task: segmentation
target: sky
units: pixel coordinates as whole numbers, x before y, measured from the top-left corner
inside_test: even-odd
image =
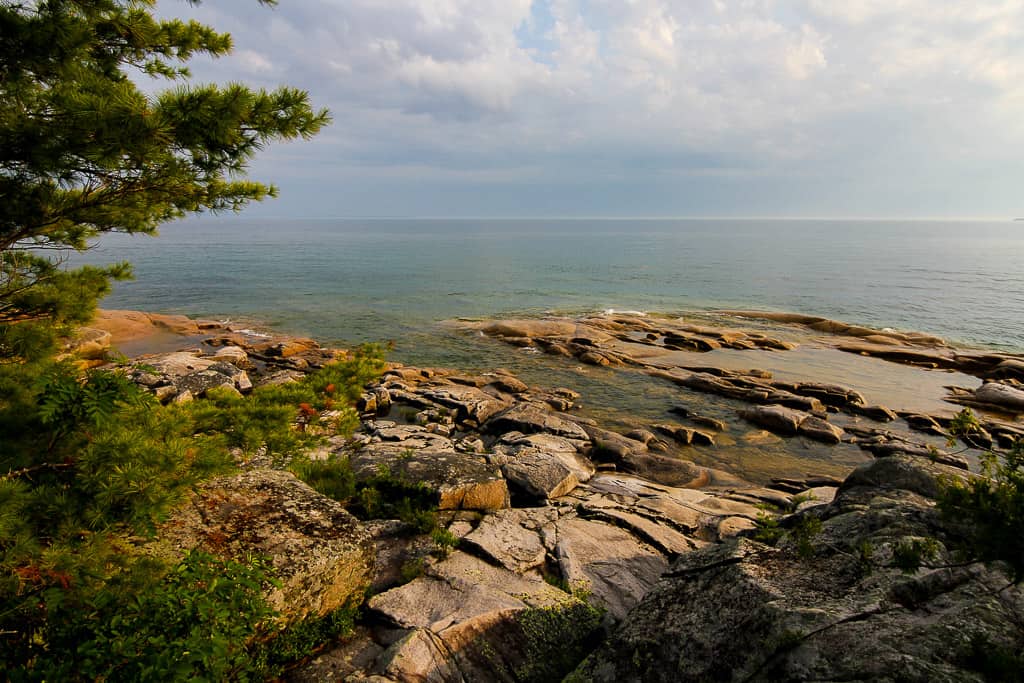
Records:
[[[711,216],[820,217],[1024,217],[1024,0],[301,0],[282,0],[272,9],[251,0],[207,0],[197,7],[178,0],[160,0],[159,13],[196,19],[234,36],[234,54],[217,60],[195,59],[189,64],[196,81],[242,81],[259,87],[296,86],[307,90],[316,106],[330,109],[334,123],[310,141],[272,146],[251,165],[251,177],[279,185],[281,198],[247,209],[247,215],[310,217],[614,217]]]

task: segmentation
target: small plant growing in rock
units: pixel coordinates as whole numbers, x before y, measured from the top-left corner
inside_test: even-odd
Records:
[[[754,539],[763,543],[774,546],[783,535],[785,531],[779,523],[778,517],[767,512],[766,510],[760,513],[755,521]]]
[[[460,538],[447,529],[438,527],[431,530],[431,538],[434,543],[438,553],[443,556],[448,556],[459,544]]]
[[[408,583],[419,577],[424,573],[426,566],[424,559],[417,556],[417,558],[412,558],[403,563],[399,571],[400,580],[403,584]]]
[[[822,524],[819,518],[809,515],[804,515],[798,522],[791,531],[791,535],[795,542],[798,556],[802,559],[806,560],[811,559],[814,555],[814,547],[812,542],[813,538],[819,534],[822,528]]]
[[[937,557],[941,549],[941,545],[935,538],[913,538],[904,540],[897,544],[893,550],[893,565],[905,572],[910,573],[916,572],[923,565]]]

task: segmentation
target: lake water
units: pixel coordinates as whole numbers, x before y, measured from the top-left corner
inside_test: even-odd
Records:
[[[669,409],[679,403],[732,424],[717,448],[691,447],[684,457],[762,482],[772,477],[827,473],[841,476],[868,456],[850,444],[828,447],[801,439],[746,443],[733,401],[678,388],[640,373],[589,367],[486,339],[449,321],[454,319],[589,313],[608,310],[684,313],[729,308],[795,311],[858,324],[934,333],[957,343],[1024,351],[1024,225],[1018,223],[712,220],[261,220],[236,218],[194,220],[167,225],[159,238],[110,235],[77,261],[101,263],[127,259],[135,265],[136,280],[118,284],[103,306],[228,319],[314,337],[326,344],[345,346],[359,341],[395,341],[391,360],[472,370],[510,369],[531,385],[570,387],[584,394],[580,413],[622,430],[676,419]],[[957,408],[941,401],[949,382],[969,386],[976,379],[909,368],[810,345],[789,353],[747,352],[732,361],[724,351],[709,361],[769,369],[782,378],[841,382],[893,407],[952,414]]]
[[[158,238],[107,235],[84,258],[93,264],[125,259],[135,264],[136,281],[118,284],[103,306],[183,313],[203,317],[256,319],[281,330],[309,334],[334,343],[396,339],[398,357],[415,362],[436,362],[450,355],[425,342],[412,347],[402,341],[439,331],[438,321],[459,317],[487,317],[589,312],[609,309],[669,312],[723,308],[750,308],[802,312],[872,326],[924,331],[961,343],[1024,351],[1024,224],[1008,222],[840,221],[800,220],[259,220],[233,217],[195,219],[166,225]]]

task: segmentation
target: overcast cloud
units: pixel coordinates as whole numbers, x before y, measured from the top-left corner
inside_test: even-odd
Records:
[[[198,7],[162,0],[160,11],[199,19],[233,35],[236,49],[232,57],[192,64],[198,80],[241,80],[269,87],[285,83],[308,89],[316,105],[330,108],[335,124],[312,141],[269,149],[253,167],[253,176],[279,184],[283,197],[254,210],[261,215],[328,216],[686,216],[1024,216],[1024,0],[939,2],[924,0],[363,0],[283,0],[272,10],[249,0],[207,0]]]

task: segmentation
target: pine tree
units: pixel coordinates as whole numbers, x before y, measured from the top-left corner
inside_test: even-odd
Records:
[[[234,466],[226,445],[291,449],[300,445],[291,425],[298,398],[315,403],[324,391],[312,379],[287,391],[267,392],[232,404],[162,409],[118,374],[95,372],[83,375],[71,363],[55,361],[56,340],[72,326],[89,320],[113,279],[130,275],[128,264],[66,269],[66,256],[108,232],[152,234],[165,222],[196,212],[233,210],[275,194],[275,188],[245,178],[252,156],[272,141],[310,137],[329,121],[326,111],[312,109],[306,93],[289,87],[269,92],[238,85],[190,85],[186,63],[196,54],[227,55],[231,38],[199,23],[153,18],[154,0],[0,0],[0,679],[179,680],[228,677],[255,665],[244,658],[247,643],[267,613],[259,595],[260,583],[269,580],[260,564],[223,563],[191,554],[174,568],[132,549],[197,482]],[[358,362],[328,371],[329,380],[345,384],[346,399],[377,365]],[[147,78],[167,79],[173,87],[154,95],[137,84]]]
[[[245,171],[254,154],[269,142],[311,136],[329,121],[326,110],[314,111],[305,92],[287,87],[270,92],[238,85],[189,85],[187,61],[196,54],[225,55],[231,50],[231,38],[197,22],[155,19],[150,12],[155,0],[1,0],[0,9],[0,362],[24,359],[48,351],[61,325],[86,321],[111,280],[129,275],[127,264],[69,271],[61,267],[61,254],[86,248],[90,240],[106,232],[154,233],[160,224],[195,212],[233,210],[275,194],[276,188],[246,179]],[[154,95],[144,93],[131,77],[168,79],[176,86]]]

